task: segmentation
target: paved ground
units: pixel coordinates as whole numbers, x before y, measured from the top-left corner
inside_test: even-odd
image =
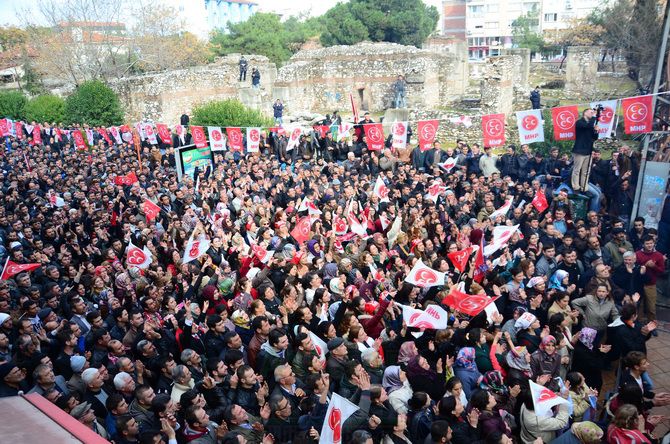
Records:
[[[665,392],[670,392],[670,308],[659,307],[657,310],[657,315],[659,323],[659,335],[650,339],[647,344],[648,350],[648,358],[651,363],[649,373],[652,378],[654,385],[654,390],[656,393]],[[653,414],[659,414],[666,415],[667,419],[656,427],[655,434],[658,437],[662,437],[670,431],[670,406],[658,407],[653,409]],[[605,394],[613,388],[615,381],[615,372],[605,372],[605,384],[602,391]]]

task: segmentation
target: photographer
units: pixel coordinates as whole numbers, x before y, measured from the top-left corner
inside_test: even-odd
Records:
[[[571,182],[571,186],[575,192],[586,192],[588,188],[588,179],[591,155],[592,154],[594,141],[598,139],[598,130],[596,112],[594,109],[587,109],[582,112],[582,117],[576,123],[576,134],[575,143],[572,152],[574,161]]]

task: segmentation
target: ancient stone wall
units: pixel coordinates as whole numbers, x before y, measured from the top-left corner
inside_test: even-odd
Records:
[[[600,59],[600,47],[576,46],[568,47],[565,64],[566,80],[565,88],[568,93],[580,96],[588,96],[594,94],[597,88],[597,79],[598,63]]]
[[[393,83],[399,75],[404,75],[407,82],[407,107],[421,107],[436,108],[461,97],[465,90],[467,79],[467,61],[453,54],[436,52],[398,44],[364,42],[351,46],[337,46],[297,52],[279,71],[273,95],[285,99],[289,110],[303,109],[327,112],[335,110],[351,110],[350,93],[360,110],[380,111],[393,106]]]
[[[259,109],[268,114],[272,112],[272,91],[277,74],[276,66],[263,56],[244,56],[248,61],[247,82],[239,82],[239,54],[233,54],[208,65],[129,77],[112,83],[111,86],[119,95],[126,114],[126,120],[137,121],[143,119],[150,119],[171,124],[176,123],[184,112],[190,113],[195,105],[214,99],[238,99],[248,106]],[[252,67],[257,67],[261,74],[261,87],[258,91],[251,88],[251,75]]]
[[[515,93],[518,94],[522,93],[527,95],[529,88],[530,62],[530,50],[527,48],[510,48],[501,50],[501,55],[514,55],[519,56],[519,64],[515,67],[513,80],[514,82]]]
[[[521,64],[520,56],[516,55],[506,55],[502,56],[491,57],[486,60],[486,65],[483,77],[481,81],[481,106],[484,114],[499,113],[509,115],[513,112],[514,96],[514,76],[515,68]]]

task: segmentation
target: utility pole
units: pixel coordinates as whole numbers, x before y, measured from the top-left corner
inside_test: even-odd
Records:
[[[668,37],[670,33],[670,0],[666,0],[666,5],[664,19],[664,26],[658,54],[655,74],[654,79],[654,86],[651,92],[652,96],[652,105],[651,109],[655,117],[655,112],[658,99],[668,104],[670,103],[666,98],[658,95],[661,85],[666,52],[667,50]],[[648,154],[649,145],[653,136],[652,134],[646,134],[644,140],[642,152],[640,172],[638,176],[637,186],[635,196],[631,217],[631,221],[636,217],[638,212],[640,203]],[[667,80],[666,78],[662,89],[667,90]]]

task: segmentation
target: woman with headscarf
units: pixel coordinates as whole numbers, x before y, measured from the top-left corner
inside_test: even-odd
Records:
[[[542,340],[539,350],[535,351],[531,356],[530,362],[532,377],[538,384],[545,386],[551,390],[558,391],[559,387],[558,383],[555,378],[560,376],[561,357],[557,352],[558,342],[554,336],[550,335],[546,335]]]
[[[307,257],[310,262],[316,258],[323,258],[323,252],[320,245],[319,241],[315,239],[310,239],[312,240],[307,241],[306,245],[308,252],[308,257]]]
[[[482,378],[482,375],[478,369],[475,360],[476,355],[474,347],[464,347],[459,350],[453,367],[455,376],[456,376],[461,380],[466,397],[470,397],[472,393],[478,386]]]
[[[539,347],[541,342],[541,337],[536,332],[541,326],[539,321],[536,316],[529,312],[525,312],[517,319],[514,326],[517,331],[516,335],[518,344],[527,348],[532,355]]]
[[[443,365],[441,359],[437,361],[436,370],[431,369],[430,365],[424,357],[417,355],[410,360],[407,366],[407,376],[413,391],[421,391],[425,392],[430,396],[432,400],[437,401],[442,398],[446,390],[443,372]],[[473,360],[474,358],[474,350],[473,352]]]
[[[534,444],[538,438],[547,443],[553,441],[556,437],[556,433],[566,427],[569,423],[570,417],[567,403],[562,403],[558,405],[557,413],[547,416],[540,415],[536,413],[532,394],[529,389],[525,394],[519,417],[521,429],[520,437],[523,444]],[[567,390],[561,394],[567,399],[568,394]]]
[[[644,421],[635,406],[630,404],[624,404],[619,407],[613,421],[609,426],[607,432],[607,442],[610,444],[651,444],[651,441],[646,433]]]
[[[608,324],[612,322],[619,317],[619,312],[615,304],[608,286],[601,284],[596,287],[594,294],[588,294],[582,298],[574,299],[571,304],[583,317],[583,325],[597,330],[600,337],[606,332]]]
[[[507,381],[519,380],[522,381],[530,379],[532,373],[530,365],[531,355],[526,347],[521,346],[510,349],[506,356],[506,361],[509,368],[507,374]]]
[[[389,401],[398,414],[405,414],[408,410],[408,401],[412,398],[413,392],[407,377],[406,373],[402,370],[400,366],[390,366],[385,369],[382,381],[382,386],[386,391],[389,397]]]
[[[438,405],[439,411],[439,415],[436,419],[447,420],[452,431],[452,438],[450,442],[453,444],[473,444],[481,440],[481,436],[477,427],[478,423],[478,414],[474,409],[467,415],[465,415],[465,408],[459,398],[454,396],[446,396],[440,400]]]
[[[589,421],[584,421],[582,422],[574,422],[570,429],[559,436],[549,444],[601,444],[604,431],[596,424]]]
[[[608,362],[606,353],[610,347],[606,346],[601,346],[596,342],[597,330],[585,326],[579,333],[578,340],[575,344],[571,371],[582,373],[586,384],[599,392],[603,384],[602,372],[606,367]]]
[[[494,370],[485,373],[480,384],[480,388],[488,391],[493,395],[496,400],[496,410],[504,410],[513,415],[515,411],[516,400],[519,390],[518,384],[514,390],[506,385],[502,374],[498,371]]]
[[[414,341],[409,341],[404,343],[400,346],[400,350],[398,356],[398,363],[401,364],[407,365],[414,357],[418,355],[418,350]]]
[[[568,271],[562,270],[556,270],[550,279],[549,284],[549,289],[551,290],[553,289],[564,292],[567,291],[569,275]]]

